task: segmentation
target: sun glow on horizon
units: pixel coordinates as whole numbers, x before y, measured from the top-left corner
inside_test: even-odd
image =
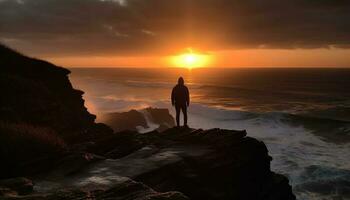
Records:
[[[196,53],[190,48],[187,50],[190,52],[176,56],[172,56],[172,64],[173,64],[177,67],[185,68],[190,69],[196,68],[205,67],[209,64],[210,60],[210,56],[209,55]]]

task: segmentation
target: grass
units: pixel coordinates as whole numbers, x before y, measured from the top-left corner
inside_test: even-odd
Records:
[[[43,127],[33,126],[29,124],[25,123],[12,123],[0,121],[0,157],[2,158],[1,162],[0,171],[0,177],[5,177],[13,175],[17,175],[29,170],[25,169],[29,167],[27,163],[35,163],[36,161],[45,159],[59,155],[66,151],[66,144],[52,129]]]

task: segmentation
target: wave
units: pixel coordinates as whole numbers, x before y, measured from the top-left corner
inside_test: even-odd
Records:
[[[195,118],[199,118],[203,120],[203,118],[216,121],[208,124],[219,124],[225,127],[243,127],[235,124],[240,123],[248,127],[255,123],[255,125],[264,124],[269,124],[273,127],[281,126],[283,124],[293,127],[302,127],[324,140],[328,142],[341,143],[350,143],[350,122],[331,118],[327,118],[303,114],[293,114],[286,112],[256,112],[237,110],[229,110],[222,108],[209,107],[198,104],[196,105],[192,105],[189,112]],[[194,124],[199,127],[203,124],[199,121]],[[253,123],[247,126],[248,121]]]
[[[294,189],[296,191],[300,194],[301,197],[306,196],[310,196],[310,192],[316,199],[346,199],[350,198],[350,170],[336,168],[316,165],[311,165],[313,166],[306,167],[304,171],[301,175],[301,183],[295,186]]]
[[[328,118],[337,120],[350,122],[350,107],[346,105],[342,105],[341,103],[337,103],[339,104],[335,106],[330,106],[323,109],[318,109],[310,110],[308,111],[308,115],[313,116],[317,116],[321,118]],[[343,104],[347,104],[349,103],[345,103]]]
[[[286,123],[289,123],[293,125],[300,125],[307,129],[312,131],[312,133],[316,135],[329,142],[340,143],[349,143],[350,141],[350,122],[346,121],[329,118],[323,118],[305,115],[286,114],[286,118],[285,119]]]

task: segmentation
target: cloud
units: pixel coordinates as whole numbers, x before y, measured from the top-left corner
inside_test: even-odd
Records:
[[[38,55],[103,55],[110,54],[129,55],[153,53],[159,54],[168,53],[191,46],[206,51],[228,49],[253,48],[275,48],[280,49],[303,48],[328,48],[332,47],[349,48],[350,44],[350,1],[345,0],[185,0],[34,0],[0,0],[0,40],[19,49]]]

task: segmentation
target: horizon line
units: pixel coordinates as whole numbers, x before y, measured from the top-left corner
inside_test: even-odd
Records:
[[[350,69],[350,66],[346,67],[342,67],[320,66],[312,66],[314,67],[308,66],[303,66],[283,67],[272,67],[274,66],[268,67],[263,66],[239,67],[198,67],[189,69],[184,67],[153,67],[147,66],[143,67],[131,66],[70,66],[68,67],[62,66],[60,67],[69,68],[76,68],[74,69],[83,68],[102,69],[111,69],[115,68],[124,69],[182,69],[187,70],[206,69]]]

